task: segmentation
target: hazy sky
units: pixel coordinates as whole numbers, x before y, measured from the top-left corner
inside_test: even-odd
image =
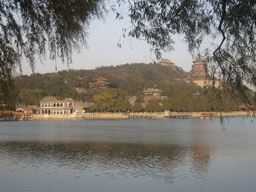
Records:
[[[58,71],[70,69],[94,69],[101,66],[114,66],[129,63],[149,63],[154,61],[158,62],[155,57],[154,53],[150,53],[150,46],[144,41],[140,41],[135,39],[131,39],[131,41],[122,39],[122,48],[119,48],[117,45],[122,35],[122,29],[130,27],[129,19],[119,20],[115,19],[115,15],[110,13],[105,20],[95,20],[91,22],[88,36],[87,41],[88,48],[81,50],[81,54],[73,54],[73,63],[69,67],[65,64],[62,64],[61,60],[53,61],[46,59],[43,64],[38,61],[36,65],[35,72],[42,73],[56,72]],[[186,44],[182,42],[182,38],[177,36],[175,39],[175,49],[176,50],[164,53],[163,54],[162,58],[171,60],[177,66],[182,67],[186,71],[190,71],[193,60],[191,55],[188,52]],[[29,76],[32,72],[27,62],[24,61],[22,67],[23,65],[23,74],[28,74]],[[57,71],[55,70],[57,65]]]

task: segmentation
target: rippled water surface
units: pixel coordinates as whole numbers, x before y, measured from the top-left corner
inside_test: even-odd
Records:
[[[250,191],[256,191],[256,118],[251,117],[245,118],[237,117],[222,120],[177,119],[145,120],[141,119],[125,120],[97,120],[61,121],[0,122],[0,191],[8,192],[17,191],[89,191],[107,191],[111,192],[120,191]]]

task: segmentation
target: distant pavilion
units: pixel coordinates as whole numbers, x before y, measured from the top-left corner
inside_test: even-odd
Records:
[[[174,66],[174,63],[169,60],[165,59],[163,59],[157,63],[163,66],[167,66],[172,67]]]

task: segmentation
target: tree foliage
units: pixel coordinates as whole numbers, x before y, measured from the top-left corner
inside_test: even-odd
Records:
[[[89,108],[93,111],[110,112],[116,112],[125,111],[129,109],[130,109],[130,104],[128,100],[126,92],[120,89],[114,89],[116,88],[112,89],[108,89],[98,94],[94,95],[93,99],[94,103],[94,105]]]
[[[178,92],[186,90],[192,93],[201,88],[193,84],[188,84],[181,80],[186,77],[187,73],[182,70],[179,71],[168,67],[157,64],[127,64],[114,67],[101,67],[94,70],[77,70],[61,71],[56,73],[40,74],[33,74],[29,76],[26,75],[15,77],[15,93],[17,102],[24,102],[20,94],[22,89],[38,90],[42,90],[42,96],[55,96],[60,99],[64,99],[66,97],[70,97],[76,100],[79,100],[93,102],[93,95],[98,94],[103,91],[100,89],[94,89],[89,87],[89,82],[93,82],[99,75],[106,79],[110,84],[110,88],[114,88],[121,89],[127,92],[127,95],[132,96],[137,96],[137,103],[144,103],[144,94],[141,92],[146,88],[151,88],[155,86],[163,91],[162,95],[170,96]],[[79,93],[73,88],[82,88],[86,91],[83,93]],[[147,77],[147,72],[152,74],[151,78]],[[39,104],[40,99],[38,96],[38,101],[33,104]],[[174,79],[180,79],[180,82]]]
[[[12,73],[15,67],[19,66],[22,70],[20,63],[23,56],[28,59],[30,65],[33,71],[35,62],[35,56],[37,55],[41,58],[43,58],[48,47],[50,55],[50,59],[56,59],[56,57],[60,57],[63,61],[71,62],[71,56],[73,52],[73,49],[78,50],[85,45],[86,28],[91,20],[95,17],[102,17],[103,8],[102,5],[102,0],[78,0],[74,1],[68,0],[2,0],[0,3],[0,89],[3,90],[8,90],[11,84]],[[4,91],[6,99],[11,92]]]
[[[152,99],[148,101],[146,107],[145,105],[145,110],[148,111],[152,111],[150,112],[155,111],[162,111],[161,101],[157,99]]]
[[[162,91],[161,96],[166,96],[169,98],[157,102],[162,104],[160,110],[185,111],[229,111],[236,110],[241,103],[247,103],[242,94],[238,92],[232,92],[228,89],[220,89],[212,90],[212,88],[202,88],[192,83],[186,83],[184,79],[187,73],[183,71],[179,71],[175,69],[157,64],[127,64],[114,67],[103,67],[92,70],[79,70],[61,71],[57,73],[25,75],[16,77],[15,80],[15,93],[17,102],[27,104],[38,104],[42,97],[47,96],[55,96],[59,99],[69,98],[70,97],[79,101],[79,100],[93,102],[93,95],[102,96],[104,90],[89,88],[88,83],[94,80],[98,75],[108,79],[107,80],[110,84],[110,92],[107,91],[108,95],[104,96],[112,98],[114,90],[121,90],[126,93],[123,97],[119,97],[120,101],[126,100],[126,96],[137,96],[136,104],[132,107],[132,111],[143,111],[144,109],[141,105],[141,103],[145,103],[143,92],[144,88],[157,88]],[[126,105],[129,103],[119,102],[114,107],[111,105],[111,109],[105,109],[107,111],[122,111],[124,110],[122,105]],[[250,97],[253,105],[255,105],[255,96],[253,96],[253,92],[248,89],[246,94]],[[79,93],[73,88],[83,88],[86,92]],[[146,74],[146,71],[152,73],[152,77],[150,80]],[[97,111],[105,111],[103,109],[97,108]],[[123,107],[127,109],[130,107]]]
[[[142,103],[135,103],[131,108],[132,112],[140,112],[144,110],[144,107],[140,104]]]
[[[205,54],[205,58],[210,66],[213,80],[219,71],[223,84],[230,88],[245,92],[243,84],[245,80],[249,84],[256,86],[256,69],[255,65],[256,59],[255,39],[256,31],[256,0],[133,0],[129,0],[129,15],[133,27],[126,30],[128,36],[140,39],[145,39],[152,47],[157,57],[160,58],[162,50],[172,50],[174,46],[173,36],[177,34],[183,35],[184,41],[188,44],[188,48],[191,53],[200,53],[199,48],[203,41],[207,37],[218,37],[221,39],[219,43],[212,42],[213,50],[209,49]],[[106,10],[105,5],[107,0],[14,0],[2,0],[0,3],[0,88],[4,94],[4,98],[14,98],[9,96],[13,88],[11,81],[13,69],[17,66],[21,67],[20,63],[22,58],[27,58],[33,71],[36,55],[40,58],[44,58],[48,48],[51,60],[59,57],[64,61],[71,62],[71,56],[74,50],[79,50],[81,46],[85,44],[87,28],[91,20],[96,17],[101,18]],[[122,81],[122,85],[113,79],[113,85],[122,89],[134,86],[142,88],[144,85],[137,82],[134,85],[133,77],[129,75],[121,77],[126,81]],[[154,78],[153,73],[145,70],[141,75],[149,79]],[[119,0],[117,2],[120,7],[127,1]],[[122,18],[122,14],[117,12],[117,18]],[[111,10],[118,10],[111,6]],[[104,74],[104,69],[103,67],[101,73]],[[139,94],[134,92],[131,94]]]
[[[169,50],[174,48],[174,42],[173,37],[177,34],[183,35],[184,40],[188,45],[190,53],[200,53],[199,49],[205,37],[219,37],[221,40],[217,44],[215,39],[212,42],[212,50],[205,52],[205,58],[211,66],[212,76],[216,76],[218,71],[220,71],[223,84],[238,90],[243,91],[243,82],[245,81],[249,84],[256,86],[256,69],[255,65],[256,59],[255,39],[256,35],[256,0],[163,0],[134,0],[129,2],[130,7],[129,14],[133,26],[131,30],[126,30],[129,36],[141,39],[145,39],[152,47],[159,59],[161,56],[161,50]]]

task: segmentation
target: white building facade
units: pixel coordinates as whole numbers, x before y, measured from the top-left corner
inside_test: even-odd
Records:
[[[66,98],[63,100],[58,100],[53,96],[45,96],[40,102],[40,114],[57,115],[69,115],[73,113],[74,112],[75,102],[72,98]]]

